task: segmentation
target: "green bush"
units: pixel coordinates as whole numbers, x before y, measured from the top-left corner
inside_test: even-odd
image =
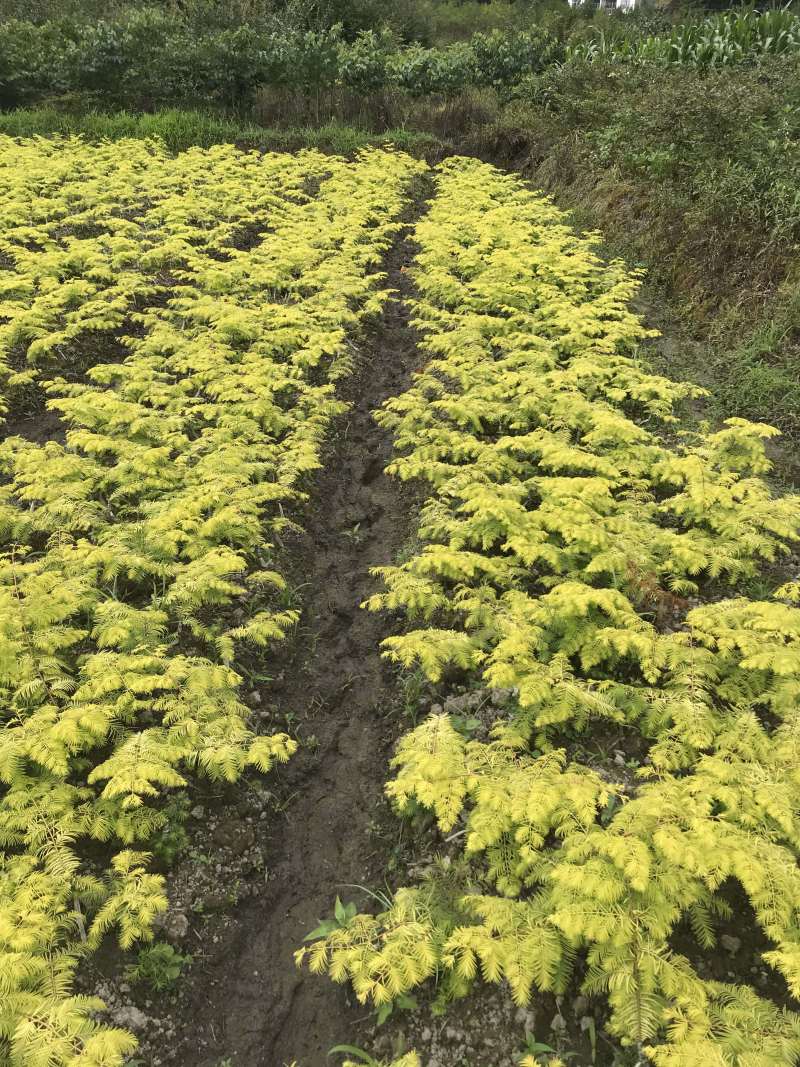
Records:
[[[186,55],[186,33],[176,34],[174,20],[165,12],[146,8],[133,11],[117,20],[88,23],[62,21],[59,25],[64,38],[69,44],[63,58],[63,76],[67,87],[79,91],[105,93],[117,99],[123,99],[133,94],[145,99],[167,95],[179,88],[183,74],[179,58]],[[47,32],[50,24],[44,24],[42,31]]]
[[[69,18],[37,25],[16,20],[6,23],[0,39],[0,106],[7,109],[65,93],[85,94],[107,106],[149,108],[178,101],[209,102],[236,109],[250,105],[259,86],[284,86],[312,96],[338,85],[361,95],[398,87],[416,96],[457,93],[473,85],[503,88],[541,70],[563,54],[555,39],[545,31],[475,34],[470,41],[438,49],[416,45],[399,49],[391,30],[367,31],[347,41],[340,26],[324,29],[269,30],[244,24],[202,33],[166,11],[152,7],[134,9],[112,20],[83,21]]]
[[[476,34],[472,40],[471,45],[475,58],[475,64],[478,83],[498,88],[517,85],[524,77],[540,72],[563,58],[562,46],[545,30],[534,29],[530,31],[504,34],[497,31],[489,35]]]
[[[0,34],[0,108],[16,107],[50,93],[63,91],[69,86],[65,63],[70,42],[64,39],[58,24],[50,22],[41,28],[27,22],[13,21],[4,25]]]
[[[259,84],[287,84],[312,92],[336,80],[342,43],[338,31],[307,31],[291,34],[265,33],[245,25],[204,34],[193,33],[188,25],[155,8],[134,9],[116,20],[89,23],[66,19],[37,25],[16,21],[5,24],[0,40],[0,106],[5,109],[64,93],[84,93],[111,106],[150,107],[181,100],[206,101],[233,107],[247,106]]]
[[[459,91],[469,84],[473,76],[474,64],[474,54],[468,44],[457,44],[444,49],[427,48],[417,45],[395,54],[390,59],[390,82],[416,96],[423,96],[435,93],[451,94]]]
[[[394,49],[394,38],[386,30],[381,34],[369,31],[359,35],[349,47],[342,49],[338,58],[337,69],[338,79],[346,86],[356,92],[365,94],[377,92],[385,87],[390,78],[390,57]]]
[[[647,66],[620,69],[612,63],[576,66],[548,71],[527,83],[527,95],[508,107],[496,132],[515,137],[525,130],[532,154],[540,163],[570,142],[574,160],[569,170],[579,170],[584,180],[651,189],[647,213],[680,230],[676,244],[687,242],[706,247],[709,257],[720,256],[709,282],[718,292],[720,278],[737,265],[737,256],[763,258],[762,267],[768,271],[780,248],[800,239],[800,192],[796,178],[800,164],[800,57],[790,56],[764,61],[755,69],[688,70]]]

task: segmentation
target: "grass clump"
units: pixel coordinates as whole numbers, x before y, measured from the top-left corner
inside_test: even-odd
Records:
[[[437,149],[437,139],[430,134],[401,128],[375,132],[346,123],[332,121],[319,126],[303,125],[284,127],[271,127],[224,117],[197,110],[166,109],[151,113],[90,111],[83,113],[65,112],[53,107],[17,109],[0,115],[0,133],[16,137],[67,135],[80,135],[90,141],[117,140],[128,138],[159,138],[172,153],[195,146],[208,147],[220,143],[233,143],[242,147],[259,148],[268,151],[295,150],[308,147],[348,156],[364,147],[389,143],[420,157]]]

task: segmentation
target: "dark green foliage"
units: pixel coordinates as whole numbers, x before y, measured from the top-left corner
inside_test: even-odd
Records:
[[[183,853],[189,842],[185,826],[191,805],[188,795],[185,791],[180,791],[169,798],[165,804],[163,810],[166,820],[164,824],[155,834],[151,844],[151,851],[163,865],[168,868],[172,866],[177,858]]]
[[[539,72],[563,58],[564,49],[547,31],[534,27],[530,31],[504,34],[497,30],[488,35],[477,34],[473,37],[470,45],[473,55],[477,83],[498,88],[513,86],[527,75]]]
[[[7,22],[0,37],[0,106],[7,108],[65,93],[89,94],[108,105],[150,107],[177,100],[208,101],[235,107],[247,103],[259,83],[284,80],[291,69],[308,79],[308,64],[299,59],[303,52],[316,55],[320,45],[300,34],[290,55],[284,39],[273,34],[263,37],[256,29],[245,25],[200,33],[167,12],[143,7],[112,20],[87,21],[75,19],[62,19],[37,25],[20,21]]]
[[[469,42],[438,48],[413,47],[398,49],[396,37],[389,28],[363,31],[350,40],[342,24],[314,29],[290,28],[261,20],[220,27],[211,22],[200,25],[158,7],[142,7],[107,19],[89,20],[73,17],[36,24],[19,20],[5,22],[0,40],[0,107],[10,108],[65,94],[83,94],[106,106],[151,108],[180,101],[205,102],[238,109],[251,105],[259,86],[278,86],[311,95],[337,87],[360,94],[398,87],[417,97],[432,93],[453,94],[474,86],[510,87],[563,56],[563,49],[549,32],[535,27],[525,32],[474,34]]]
[[[63,58],[67,43],[60,34],[58,25],[53,23],[43,28],[27,22],[13,22],[2,27],[0,38],[0,107],[6,108],[15,107],[27,101],[64,88]]]
[[[581,157],[596,172],[614,170],[616,179],[664,186],[661,207],[673,225],[688,212],[695,225],[688,227],[682,218],[683,240],[700,242],[720,258],[720,268],[743,254],[752,255],[754,233],[762,235],[759,251],[800,237],[800,206],[796,178],[800,164],[800,65],[794,57],[762,64],[758,69],[708,72],[643,68],[620,70],[613,66],[569,68],[548,74],[533,85],[528,101],[508,113],[508,120],[525,121],[534,111],[536,124],[542,125],[542,106],[546,107],[549,139],[580,131]],[[736,247],[741,238],[747,249]],[[716,279],[707,279],[717,291]]]

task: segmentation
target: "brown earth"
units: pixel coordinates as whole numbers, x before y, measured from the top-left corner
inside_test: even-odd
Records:
[[[237,1067],[276,1067],[296,1061],[303,1067],[322,1067],[333,1045],[353,1041],[368,1010],[354,1003],[344,988],[296,968],[292,954],[321,917],[332,913],[335,895],[359,896],[342,885],[383,881],[383,858],[368,830],[380,808],[396,727],[386,720],[398,698],[392,670],[380,657],[379,644],[388,631],[387,620],[358,607],[378,585],[369,568],[392,560],[410,531],[411,496],[382,472],[391,457],[390,436],[378,427],[371,414],[385,399],[404,390],[420,358],[403,300],[410,286],[401,267],[412,257],[407,239],[399,242],[389,258],[387,284],[397,290],[363,345],[356,374],[343,386],[342,396],[353,405],[342,420],[311,497],[316,504],[308,516],[299,572],[304,607],[296,649],[265,696],[293,718],[300,737],[315,737],[317,745],[303,745],[285,773],[281,791],[292,795],[283,820],[268,820],[256,829],[264,840],[269,875],[265,892],[239,906],[234,919],[189,977],[175,1059],[188,1067],[212,1067],[228,1056]]]
[[[4,439],[17,436],[38,444],[44,444],[52,440],[62,444],[65,440],[65,427],[58,413],[47,409],[42,406],[30,413],[10,416],[5,422],[0,430],[0,438]]]

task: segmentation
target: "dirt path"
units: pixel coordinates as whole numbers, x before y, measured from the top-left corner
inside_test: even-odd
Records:
[[[357,1040],[359,1020],[369,1013],[341,987],[294,967],[293,952],[320,917],[331,913],[335,893],[362,899],[341,885],[383,880],[383,859],[368,831],[380,803],[394,732],[385,720],[397,695],[390,670],[379,656],[379,644],[387,632],[386,620],[358,607],[377,584],[369,568],[392,559],[409,530],[409,503],[398,484],[382,472],[391,455],[391,441],[370,416],[383,400],[402,391],[419,359],[403,300],[410,286],[401,268],[414,254],[407,240],[400,240],[388,259],[388,285],[398,290],[362,347],[359,369],[341,392],[353,405],[337,427],[335,441],[313,492],[314,508],[306,522],[304,613],[296,652],[284,668],[282,681],[268,690],[268,699],[295,716],[301,737],[316,737],[318,746],[301,748],[285,774],[292,798],[282,820],[262,826],[270,877],[265,893],[238,906],[231,933],[219,941],[193,981],[180,1058],[185,1067],[214,1067],[229,1057],[233,1067],[281,1067],[296,1060],[300,1067],[322,1067],[333,1044]]]

